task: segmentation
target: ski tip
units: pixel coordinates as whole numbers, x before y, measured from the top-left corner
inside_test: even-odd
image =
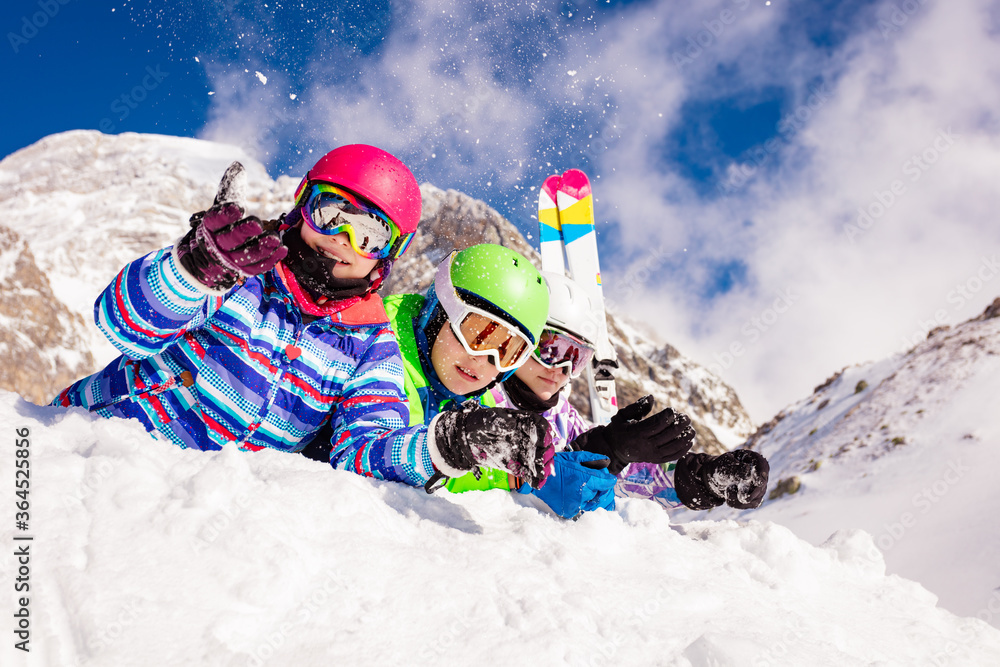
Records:
[[[561,176],[557,175],[548,176],[543,183],[541,189],[541,194],[546,194],[553,203],[556,198],[556,193],[559,189],[561,180]]]
[[[585,173],[578,169],[569,169],[562,175],[559,190],[579,200],[591,194],[591,187],[589,179]]]
[[[550,175],[543,183],[539,193],[538,207],[540,220],[549,225],[558,229],[559,225],[558,221],[557,204],[559,185],[562,178],[558,175]],[[550,221],[549,218],[554,214],[556,217]]]
[[[233,161],[222,176],[214,201],[214,205],[220,205],[228,203],[233,203],[245,209],[247,196],[248,180],[245,168],[239,161]]]

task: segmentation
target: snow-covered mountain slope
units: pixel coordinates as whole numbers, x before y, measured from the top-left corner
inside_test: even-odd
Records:
[[[1000,467],[1000,302],[998,298],[981,316],[952,328],[939,328],[912,350],[881,361],[847,368],[820,385],[811,396],[787,408],[750,439],[749,446],[765,454],[771,463],[772,497],[760,509],[741,516],[782,523],[813,543],[820,543],[835,531],[847,527],[868,530],[883,553],[890,572],[918,581],[940,597],[942,606],[963,615],[977,615],[1000,628],[1000,494],[997,490]],[[732,510],[712,510],[710,518],[738,516]],[[683,519],[704,519],[705,513],[685,513]],[[799,487],[796,493],[781,493]]]
[[[763,665],[1000,665],[1000,632],[977,619],[960,618],[934,605],[934,597],[914,582],[887,575],[868,535],[855,531],[840,532],[823,547],[812,546],[772,523],[699,522],[676,527],[659,507],[646,501],[625,500],[616,512],[598,511],[569,523],[519,503],[521,496],[500,491],[449,495],[363,478],[289,453],[194,452],[151,440],[137,423],[97,418],[81,410],[39,407],[0,391],[0,423],[30,432],[31,516],[27,531],[15,531],[11,520],[1,525],[0,588],[11,593],[20,566],[11,544],[30,545],[30,656],[16,650],[10,628],[17,603],[13,594],[0,596],[6,639],[0,646],[0,664],[129,666],[218,665],[665,665],[683,667]],[[15,479],[11,441],[0,458],[0,479]]]
[[[232,159],[239,159],[248,169],[248,210],[267,219],[290,209],[298,177],[283,176],[273,181],[262,165],[232,146],[185,138],[135,134],[107,135],[92,131],[72,131],[48,137],[0,161],[0,225],[15,230],[28,244],[39,274],[46,277],[58,302],[51,307],[77,314],[66,335],[83,341],[78,354],[92,356],[89,369],[83,363],[26,381],[0,376],[0,387],[31,395],[32,400],[46,400],[66,385],[65,377],[80,377],[101,368],[118,354],[93,325],[93,301],[124,264],[150,251],[168,245],[185,232],[190,214],[211,205],[219,178]],[[734,390],[669,346],[657,349],[627,323],[612,319],[613,340],[623,361],[618,394],[623,404],[652,392],[660,403],[690,413],[698,431],[700,448],[714,452],[741,443],[754,429]],[[537,253],[509,221],[485,203],[453,190],[444,191],[424,183],[421,230],[405,257],[397,263],[385,292],[421,291],[429,285],[435,266],[448,252],[481,242],[502,243],[538,261]],[[585,388],[575,392],[578,399],[588,396]],[[40,336],[34,345],[43,348]]]
[[[118,355],[93,325],[93,301],[125,263],[172,242],[186,230],[190,214],[211,204],[220,175],[232,160],[244,161],[252,184],[248,194],[252,206],[266,215],[279,213],[284,204],[277,192],[291,191],[296,184],[271,180],[263,167],[236,147],[185,138],[127,133],[112,136],[82,129],[49,136],[5,158],[0,164],[0,224],[15,230],[28,243],[39,270],[47,277],[56,298],[87,323],[85,331],[96,370]]]

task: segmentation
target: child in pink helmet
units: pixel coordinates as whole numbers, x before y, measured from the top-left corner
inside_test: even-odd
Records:
[[[425,426],[409,428],[400,351],[377,291],[416,232],[421,213],[421,192],[410,170],[395,157],[377,147],[359,144],[339,147],[318,160],[296,190],[294,209],[277,221],[265,222],[246,214],[225,177],[214,206],[191,217],[191,229],[173,245],[128,264],[100,296],[95,307],[97,325],[123,354],[104,369],[71,385],[54,399],[53,405],[84,407],[103,416],[138,419],[155,437],[186,448],[214,450],[230,444],[251,452],[265,448],[297,453],[325,427],[331,438],[333,467],[421,486],[438,472],[433,462]],[[532,462],[539,437],[527,442],[497,443],[497,447],[512,447]],[[478,452],[477,457],[490,459],[490,452]]]
[[[769,465],[759,453],[742,449],[716,456],[689,452],[696,435],[688,416],[668,408],[652,415],[653,396],[645,396],[618,412],[608,425],[591,426],[570,403],[564,389],[572,378],[588,370],[595,349],[586,332],[596,330],[592,319],[594,310],[585,291],[575,282],[561,274],[542,272],[550,292],[550,308],[547,322],[534,353],[515,373],[490,392],[496,405],[540,414],[550,423],[550,432],[556,451],[588,452],[608,458],[607,472],[579,467],[564,470],[562,475],[535,493],[557,514],[569,518],[588,510],[614,507],[614,495],[647,498],[669,508],[684,506],[698,510],[709,509],[724,503],[739,509],[756,508],[761,502],[767,487]],[[449,488],[458,491],[495,485],[492,481],[476,483],[467,475]]]

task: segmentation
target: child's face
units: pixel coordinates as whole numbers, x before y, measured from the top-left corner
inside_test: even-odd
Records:
[[[365,258],[355,252],[346,232],[330,236],[318,233],[310,225],[300,222],[300,231],[302,239],[309,247],[327,257],[334,258],[339,261],[332,271],[335,278],[364,278],[368,276],[381,260]]]
[[[523,382],[542,400],[548,400],[557,393],[571,380],[566,367],[547,368],[530,356],[528,361],[515,372],[516,376]]]
[[[452,330],[450,323],[446,322],[437,337],[431,350],[431,363],[439,379],[449,391],[461,395],[473,394],[485,388],[497,377],[499,371],[487,355],[469,355]]]

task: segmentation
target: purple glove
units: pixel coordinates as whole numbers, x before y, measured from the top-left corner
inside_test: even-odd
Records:
[[[266,231],[260,219],[254,216],[243,217],[243,211],[238,205],[230,203],[214,206],[207,211],[194,214],[191,218],[192,229],[181,239],[176,248],[176,254],[183,267],[200,282],[210,288],[221,289],[232,287],[242,277],[261,274],[273,268],[288,253],[275,231]]]

